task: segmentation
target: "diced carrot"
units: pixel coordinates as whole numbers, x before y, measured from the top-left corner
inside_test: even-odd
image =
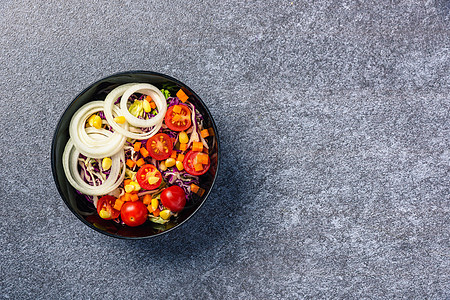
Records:
[[[203,165],[201,164],[195,164],[194,167],[195,171],[202,171],[203,169]]]
[[[139,142],[135,142],[134,145],[134,151],[136,151],[136,152],[140,150],[141,148],[141,144],[143,143]]]
[[[123,203],[124,205],[124,201],[119,198],[120,199],[116,199],[113,208],[120,211],[120,208],[121,210]]]
[[[173,110],[174,113],[180,114],[182,109],[180,105],[174,105]]]
[[[131,201],[131,197],[129,193],[125,193],[123,196],[123,200],[127,202],[130,201]]]
[[[208,127],[209,136],[214,136],[214,130],[211,126],[209,129]]]
[[[201,152],[203,149],[203,144],[200,142],[193,142],[192,151],[196,151]]]
[[[152,204],[151,203],[152,198],[151,195],[147,194],[145,195],[144,195],[143,199],[143,203],[146,205]]]
[[[140,150],[140,152],[144,158],[148,157],[149,153],[146,148],[142,147]]]
[[[147,209],[149,212],[149,213],[153,213],[153,209],[151,205],[149,205],[148,204]]]
[[[180,153],[180,155],[179,153],[176,160],[182,162],[184,159],[185,155],[184,155]]]
[[[158,217],[160,213],[160,211],[161,210],[157,209],[153,211],[153,215],[156,217]]]
[[[145,164],[145,162],[143,158],[140,158],[140,159],[136,161],[136,165],[139,167],[140,167]]]
[[[176,95],[183,103],[186,102],[189,97],[188,97],[182,89],[180,89],[176,94]]]
[[[133,168],[136,163],[134,163],[136,162],[130,159],[127,159],[126,165],[131,169]]]
[[[196,157],[197,161],[197,163],[202,164],[207,164],[209,160],[209,158],[208,154],[202,153],[198,153]]]
[[[190,186],[191,190],[193,193],[197,193],[198,189],[199,191],[199,186],[196,185],[192,183]]]
[[[199,189],[196,194],[200,196],[201,197],[202,197],[205,191],[204,189],[200,188]]]
[[[181,151],[186,151],[187,149],[187,144],[185,143],[180,143],[180,147],[179,147]]]
[[[172,152],[170,157],[176,159],[177,155],[177,153],[178,152],[174,151]]]
[[[151,96],[148,95],[145,97],[145,101],[146,99],[150,104],[152,100],[153,101],[151,97]]]
[[[131,201],[134,202],[138,200],[139,198],[137,194],[138,193],[131,193],[130,196]]]
[[[202,129],[200,133],[203,138],[205,138],[209,136],[209,133],[208,129],[204,129],[203,131]]]
[[[156,105],[154,101],[151,101],[150,103],[150,107],[153,109],[157,108],[156,107]]]
[[[130,179],[125,179],[124,182],[124,186],[127,185],[129,185],[130,184],[132,180]]]

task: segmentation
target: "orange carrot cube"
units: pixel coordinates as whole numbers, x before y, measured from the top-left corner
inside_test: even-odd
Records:
[[[202,153],[198,153],[196,157],[198,165],[199,164],[208,164],[209,158],[208,154]]]
[[[179,153],[176,160],[182,162],[184,159],[185,155],[184,155],[180,153],[180,155]]]
[[[131,160],[132,159],[127,159],[126,164],[131,170],[135,165],[136,164],[135,161]]]
[[[174,105],[173,110],[174,113],[180,114],[182,109],[180,105]]]
[[[195,164],[194,167],[195,171],[197,171],[198,172],[203,170],[203,165],[201,164]]]
[[[149,153],[146,148],[142,147],[144,148],[140,148],[140,150],[139,150],[142,155],[144,158],[148,157]]]
[[[203,144],[200,142],[193,142],[192,151],[196,151],[201,152],[203,149]]]
[[[196,184],[191,184],[190,186],[191,190],[193,193],[197,193],[198,189],[199,191],[199,186],[195,185]]]
[[[139,142],[135,142],[134,145],[134,151],[136,151],[136,152],[140,150],[141,148],[141,144],[143,143]]]
[[[205,138],[209,136],[209,133],[208,129],[204,129],[203,131],[202,129],[200,133],[203,138]]]
[[[180,89],[176,94],[176,95],[183,103],[186,102],[189,97],[188,97],[182,89]]]
[[[152,204],[151,203],[152,198],[151,195],[147,194],[145,195],[144,195],[143,199],[143,203],[146,205]]]
[[[136,161],[136,165],[139,167],[140,167],[145,164],[145,162],[143,158],[140,158],[140,159]]]
[[[131,193],[130,196],[131,201],[134,202],[138,200],[139,198],[137,194],[138,193]]]
[[[120,199],[116,199],[114,204],[113,208],[120,211],[120,208],[121,210],[123,203],[124,205],[124,201]]]

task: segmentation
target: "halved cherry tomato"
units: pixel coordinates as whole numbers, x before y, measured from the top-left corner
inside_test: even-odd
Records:
[[[175,185],[167,188],[161,193],[160,197],[162,205],[166,207],[173,212],[177,212],[182,210],[184,207],[186,203],[186,195],[184,191],[181,187]]]
[[[191,114],[190,110],[186,105],[180,104],[178,105],[174,105],[169,107],[166,113],[165,118],[165,123],[169,129],[176,131],[182,131],[188,129],[191,125]],[[178,113],[177,110],[181,110]],[[177,109],[174,108],[177,107]]]
[[[121,211],[121,218],[124,223],[129,226],[135,227],[136,226],[142,225],[146,220],[148,215],[147,207],[140,201],[137,201],[133,202],[127,202],[122,206]]]
[[[153,190],[157,188],[158,188],[162,181],[162,176],[161,174],[154,165],[150,164],[146,164],[141,167],[138,171],[136,175],[136,178],[141,188],[148,190]]]
[[[98,200],[97,205],[97,211],[100,217],[107,220],[115,219],[119,217],[120,213],[121,212],[113,208],[114,204],[115,204],[116,198],[112,196],[108,195],[105,195]]]
[[[167,134],[163,133],[158,133],[152,137],[146,142],[146,146],[147,150],[149,153],[149,155],[157,160],[164,160],[168,158],[172,154],[173,146],[172,140]]]
[[[183,166],[186,172],[187,172],[192,175],[196,175],[196,176],[205,174],[208,170],[210,166],[210,160],[208,156],[208,160],[206,164],[201,164],[202,168],[201,170],[195,170],[195,165],[197,164],[197,160],[196,158],[198,154],[203,152],[193,151],[189,151],[185,156],[184,160],[183,161]]]

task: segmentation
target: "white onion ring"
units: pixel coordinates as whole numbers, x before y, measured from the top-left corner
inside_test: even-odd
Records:
[[[119,133],[129,138],[140,140],[148,139],[154,135],[158,132],[162,124],[162,122],[154,127],[149,132],[145,133],[134,133],[129,131],[129,130],[122,127],[117,123],[113,120],[112,111],[114,108],[114,103],[117,98],[122,96],[128,88],[138,84],[134,84],[125,84],[117,87],[110,92],[106,97],[104,101],[104,112],[106,119],[109,124],[114,130],[114,131]]]
[[[117,153],[111,158],[112,162],[111,171],[107,179],[100,186],[92,186],[86,183],[81,177],[78,171],[78,158],[80,153],[70,138],[65,147],[62,158],[63,166],[66,177],[72,186],[83,194],[96,196],[108,194],[117,188],[123,181],[125,174],[126,167],[125,162],[125,156],[124,151]],[[120,167],[121,161],[123,165],[122,172],[119,178]]]
[[[85,124],[88,118],[93,114],[100,111],[103,111],[104,105],[103,101],[92,101],[82,106],[74,115],[71,120],[69,127],[69,134],[75,146],[79,152],[88,157],[97,158],[109,157],[120,151],[127,138],[118,132],[111,133],[110,135],[101,135],[96,138],[90,137],[87,132],[97,131],[97,133],[101,133],[107,130],[102,129],[85,128]],[[120,113],[120,109],[115,108],[114,113],[117,117]],[[128,125],[126,122],[123,127],[128,130]]]
[[[120,103],[120,107],[122,114],[129,123],[134,126],[139,127],[152,127],[161,124],[167,110],[167,105],[164,96],[160,90],[154,86],[150,84],[144,83],[139,83],[141,84],[136,84],[128,88],[123,94]],[[140,93],[145,95],[149,95],[155,103],[158,109],[158,113],[155,117],[146,120],[137,118],[130,113],[128,109],[127,104],[129,97],[135,93]]]

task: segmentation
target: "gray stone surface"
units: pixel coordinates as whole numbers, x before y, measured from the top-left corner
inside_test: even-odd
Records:
[[[20,1],[2,1],[0,8],[1,161],[0,178],[0,299],[118,299],[143,297],[161,299],[293,299],[297,298],[444,299],[450,297],[449,187],[450,157],[450,75],[449,0],[335,1],[107,1]],[[222,162],[219,178],[208,202],[187,225],[160,238],[143,241],[116,240],[94,232],[73,216],[62,201],[53,182],[50,164],[51,138],[59,117],[75,95],[89,84],[112,73],[135,69],[159,71],[180,79],[196,91],[208,105],[219,128],[222,150]]]

